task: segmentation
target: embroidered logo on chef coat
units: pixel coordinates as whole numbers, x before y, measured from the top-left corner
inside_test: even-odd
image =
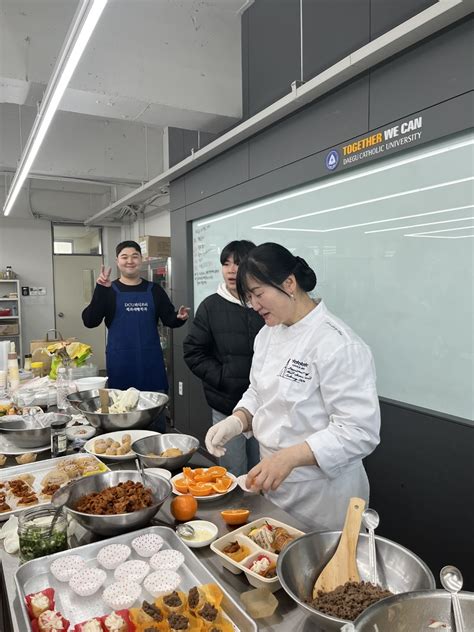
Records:
[[[285,364],[281,371],[278,374],[278,376],[291,381],[299,383],[304,383],[310,380],[312,376],[310,372],[308,371],[309,365],[307,362],[297,360],[291,357]]]
[[[126,302],[124,305],[127,312],[144,312],[148,311],[148,302]]]

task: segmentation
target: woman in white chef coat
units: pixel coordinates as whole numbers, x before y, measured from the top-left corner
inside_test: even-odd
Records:
[[[259,442],[261,461],[247,473],[246,486],[261,491],[277,505],[311,528],[342,529],[349,498],[355,496],[369,500],[369,483],[361,460],[371,453],[379,442],[380,414],[375,382],[375,367],[370,349],[346,324],[329,312],[322,299],[314,300],[307,294],[316,287],[316,275],[303,259],[296,257],[280,244],[266,243],[254,248],[238,267],[237,288],[241,300],[248,302],[266,321],[255,340],[249,387],[230,416],[210,428],[206,436],[206,446],[209,452],[218,457],[223,455],[227,441],[243,432],[252,433]]]

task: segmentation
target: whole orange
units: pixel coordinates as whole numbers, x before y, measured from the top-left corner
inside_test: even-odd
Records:
[[[176,520],[180,521],[184,521],[191,520],[195,516],[198,506],[196,499],[190,494],[184,494],[174,498],[170,505],[170,509],[172,514]]]

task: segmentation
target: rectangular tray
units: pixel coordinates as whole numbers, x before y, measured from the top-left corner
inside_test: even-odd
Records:
[[[247,567],[259,554],[266,554],[272,561],[278,559],[278,554],[264,549],[252,540],[246,535],[252,528],[259,527],[267,522],[274,526],[283,528],[296,537],[304,535],[304,532],[297,529],[270,517],[263,517],[246,524],[225,535],[211,543],[210,548],[215,553],[222,559],[223,566],[232,573],[237,574],[244,572],[250,584],[257,588],[265,588],[271,592],[278,591],[281,587],[278,577],[270,578],[262,577]],[[237,562],[222,552],[222,548],[234,541],[238,541],[242,546],[244,545],[251,551],[241,562]]]
[[[20,475],[30,473],[35,476],[35,480],[32,486],[36,493],[40,493],[42,488],[40,481],[48,472],[52,470],[62,461],[66,459],[74,460],[85,457],[92,458],[99,463],[102,472],[110,471],[109,467],[96,457],[89,454],[80,453],[73,455],[67,455],[62,457],[6,468],[0,471],[0,482],[4,482],[16,478]],[[0,522],[7,520],[10,516],[19,514],[26,510],[36,507],[45,507],[51,504],[49,501],[40,499],[38,503],[30,506],[15,508],[10,511],[0,513]]]
[[[30,630],[29,620],[24,601],[25,595],[51,587],[55,590],[56,607],[70,622],[72,628],[75,624],[108,613],[112,610],[102,601],[101,596],[104,587],[114,582],[113,571],[108,570],[106,583],[96,594],[89,597],[79,597],[69,587],[67,583],[60,582],[49,572],[49,567],[55,559],[72,554],[79,555],[87,561],[89,566],[97,566],[96,555],[101,548],[110,544],[126,544],[131,546],[131,541],[138,536],[147,533],[155,533],[161,536],[165,543],[161,549],[170,548],[180,551],[185,557],[184,563],[176,572],[183,578],[178,590],[188,591],[193,585],[211,583],[218,584],[224,594],[222,606],[225,613],[233,623],[236,632],[253,632],[258,630],[256,623],[230,596],[204,565],[170,528],[166,527],[153,526],[136,531],[33,560],[22,565],[16,572],[15,580],[24,621],[24,630]],[[142,594],[135,605],[141,605],[142,599],[154,600],[143,587]],[[132,553],[128,559],[142,559],[132,549]]]

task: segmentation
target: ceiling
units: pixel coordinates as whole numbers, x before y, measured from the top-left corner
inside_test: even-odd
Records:
[[[60,110],[86,115],[138,122],[161,127],[174,126],[218,133],[232,125],[241,115],[240,11],[245,0],[110,0],[107,5],[61,103]],[[0,70],[0,102],[34,106],[40,100],[78,4],[77,0],[3,0],[1,6],[2,64]]]

